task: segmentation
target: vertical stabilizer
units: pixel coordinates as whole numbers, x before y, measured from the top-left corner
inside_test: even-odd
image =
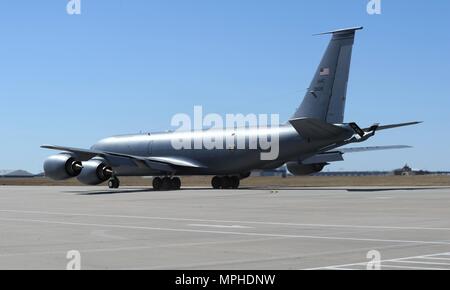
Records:
[[[363,28],[361,26],[356,28],[343,29],[320,34],[332,34],[332,38],[309,87],[304,99],[292,118],[299,118],[303,117],[319,119],[331,123],[342,123],[344,119],[345,104],[353,43],[354,43],[355,31]]]

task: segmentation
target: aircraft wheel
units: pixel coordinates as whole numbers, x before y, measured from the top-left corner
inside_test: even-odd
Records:
[[[216,176],[214,176],[211,181],[211,186],[212,184],[213,189],[220,189],[222,185],[222,181],[220,177]]]
[[[171,183],[172,179],[169,177],[164,177],[163,179],[162,177],[161,189],[164,190],[170,190],[172,187],[172,181]]]
[[[114,177],[114,178],[109,179],[108,183],[108,187],[111,189],[119,188],[120,184],[120,182],[118,178]]]
[[[236,189],[239,188],[240,182],[240,181],[239,177],[235,176],[231,176],[233,177],[230,177],[230,184],[232,189]]]
[[[221,178],[221,188],[224,189],[230,189],[231,187],[231,178],[227,176],[225,176]]]
[[[180,178],[176,177],[175,177],[171,179],[171,188],[175,190],[177,190],[181,188],[181,182]]]
[[[159,177],[154,177],[152,183],[154,190],[160,190],[162,185],[162,179]]]

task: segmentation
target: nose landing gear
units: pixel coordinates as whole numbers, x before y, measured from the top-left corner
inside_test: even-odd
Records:
[[[240,182],[240,180],[238,176],[214,176],[212,179],[211,184],[214,189],[235,189],[239,188]]]
[[[115,189],[119,188],[120,184],[120,183],[119,179],[115,176],[114,176],[110,178],[108,182],[108,187],[111,189]]]

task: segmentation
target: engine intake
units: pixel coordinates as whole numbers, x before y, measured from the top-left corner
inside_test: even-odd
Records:
[[[96,185],[101,183],[107,180],[112,177],[113,172],[111,167],[107,165],[106,161],[101,158],[94,158],[82,163],[83,169],[77,178],[81,183],[89,185]]]
[[[63,180],[78,176],[82,170],[82,163],[74,158],[72,155],[63,153],[61,154],[53,155],[47,158],[44,163],[44,171],[46,176],[54,180]]]

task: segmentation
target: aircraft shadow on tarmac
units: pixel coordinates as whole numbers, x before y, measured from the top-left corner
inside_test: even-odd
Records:
[[[287,191],[291,190],[298,191],[338,191],[359,192],[367,192],[390,191],[396,191],[405,190],[409,191],[414,190],[433,190],[450,189],[450,187],[384,187],[362,188],[364,187],[358,188],[334,187],[281,187],[277,188],[255,187],[250,187],[241,189],[245,189],[276,190],[280,190]]]
[[[239,189],[229,190],[226,191],[254,190],[267,190],[274,191],[272,190],[293,191],[336,191],[359,192],[372,192],[395,191],[408,191],[423,190],[450,189],[450,187],[407,187],[365,188],[356,188],[334,187],[329,188],[327,187],[323,188],[305,187],[277,187],[279,188],[271,187],[243,187]],[[75,191],[73,190],[64,192],[69,193],[74,193],[80,195],[98,195],[135,193],[144,192],[163,192],[165,191],[158,191],[151,188],[131,188],[127,189],[111,190],[103,190]],[[210,191],[214,189],[202,187],[196,188],[191,187],[182,189],[174,191],[186,191],[190,190],[201,191]],[[166,192],[170,192],[174,190],[170,190]]]
[[[264,190],[271,190],[294,191],[337,191],[360,192],[372,192],[393,191],[403,191],[426,190],[435,190],[450,189],[450,187],[384,187],[362,188],[364,187],[358,188],[334,187],[284,187],[274,188],[252,187],[242,188],[240,189],[250,189],[257,190],[255,189]]]
[[[425,190],[433,190],[450,189],[450,187],[405,187],[401,187],[399,188],[358,188],[346,189],[347,191],[352,192],[370,192],[389,191],[406,191]]]
[[[132,193],[147,192],[154,191],[153,189],[149,188],[141,188],[137,189],[133,189],[107,190],[97,190],[91,191],[93,190],[87,191],[73,191],[75,190],[67,191],[64,192],[68,193],[73,193],[79,195],[101,195],[106,194],[104,195],[111,194],[121,194]]]
[[[66,193],[73,193],[79,195],[100,195],[117,194],[136,193],[143,192],[174,192],[192,190],[199,190],[197,191],[206,190],[213,190],[209,188],[183,188],[176,190],[156,190],[150,187],[146,188],[130,188],[103,190],[88,190],[90,191],[75,190],[63,191]]]

